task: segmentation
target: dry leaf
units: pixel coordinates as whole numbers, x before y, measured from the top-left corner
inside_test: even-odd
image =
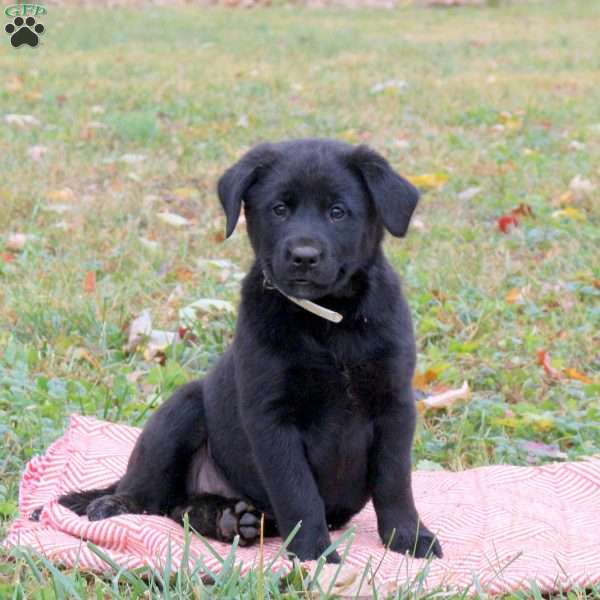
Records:
[[[40,145],[30,146],[27,150],[27,155],[31,160],[38,161],[45,155],[47,151],[47,147]]]
[[[167,348],[180,339],[177,332],[164,331],[160,330],[152,330],[148,337],[146,346],[144,350],[144,358],[147,360],[151,360],[165,351]]]
[[[312,594],[309,592],[309,598],[322,598],[324,594],[317,592],[317,589],[324,590],[330,590],[331,595],[327,597],[344,598],[364,598],[363,593],[368,592],[370,586],[361,576],[362,571],[346,564],[341,566],[334,564],[326,564],[319,567],[318,563],[309,570],[314,574],[314,569],[319,568],[319,573],[317,578],[318,586]]]
[[[572,220],[583,221],[587,219],[586,215],[580,210],[571,206],[568,206],[564,208],[553,212],[552,215],[553,218],[567,218]]]
[[[511,227],[516,227],[519,223],[518,218],[512,214],[507,215],[503,215],[497,219],[496,223],[501,232],[505,234],[509,232]]]
[[[13,233],[8,235],[5,245],[6,249],[13,251],[19,251],[23,249],[26,243],[28,238],[25,234],[17,233]]]
[[[567,378],[577,380],[582,382],[586,384],[590,384],[594,383],[593,379],[584,374],[579,372],[575,369],[571,368],[566,368],[563,372]]]
[[[546,374],[551,378],[557,380],[562,378],[562,374],[558,370],[551,366],[550,362],[550,358],[548,354],[545,350],[542,349],[537,352],[537,364],[543,367]]]
[[[521,203],[516,207],[510,213],[516,216],[529,217],[533,218],[534,214],[532,209],[530,205],[526,203]]]
[[[482,187],[469,187],[457,194],[457,196],[460,201],[468,201],[472,199],[478,195],[482,191]]]
[[[505,129],[516,131],[521,129],[523,125],[523,121],[515,117],[511,113],[507,111],[502,111],[499,116],[499,120]]]
[[[430,189],[441,189],[447,182],[449,178],[447,174],[440,172],[433,173],[414,176],[408,176],[407,179],[416,187],[427,190]]]
[[[581,199],[591,194],[595,190],[596,186],[589,180],[584,178],[578,174],[571,181],[569,185],[569,189],[575,194],[576,199]]]
[[[152,333],[152,320],[150,311],[145,309],[129,323],[128,341],[124,349],[127,352],[133,352],[140,343]]]
[[[557,444],[546,444],[534,441],[519,441],[518,444],[524,450],[533,458],[537,457],[557,459],[567,459],[568,457],[567,453],[562,452]]]
[[[15,125],[19,127],[24,128],[28,126],[38,126],[42,123],[35,117],[31,115],[11,114],[7,114],[4,118],[5,122],[11,125]]]
[[[520,289],[518,288],[512,288],[507,294],[505,300],[510,304],[514,304],[523,301],[523,297]]]
[[[142,245],[149,250],[153,251],[154,252],[159,250],[161,245],[157,242],[153,240],[147,239],[149,238],[140,237],[139,240]]]
[[[46,196],[49,201],[60,203],[73,203],[77,201],[77,197],[71,188],[64,188],[59,190],[54,190],[47,192]]]
[[[413,378],[413,387],[419,389],[423,389],[427,387],[434,381],[438,378],[443,369],[444,368],[438,367],[432,367],[423,372],[415,374]]]
[[[135,164],[143,162],[147,158],[145,155],[139,154],[130,153],[126,153],[120,157],[120,161],[130,164]]]
[[[84,292],[88,294],[95,292],[96,288],[96,275],[95,271],[87,271],[85,276],[84,283]]]
[[[97,359],[86,348],[80,347],[73,348],[69,351],[70,359],[79,361],[83,360],[89,363],[93,367],[98,370],[101,370],[101,366]]]
[[[552,205],[556,207],[561,207],[575,203],[575,195],[573,191],[569,190],[564,192],[556,197],[552,200]]]
[[[385,81],[379,82],[373,85],[370,89],[370,94],[378,94],[385,91],[391,90],[396,92],[405,89],[408,84],[405,80],[390,79]]]
[[[206,299],[200,299],[183,308],[179,312],[179,319],[184,327],[192,327],[194,323],[198,320],[198,313],[227,312],[234,313],[235,309],[233,305],[227,301],[216,299]]]
[[[455,404],[459,400],[468,398],[470,393],[470,389],[467,381],[464,381],[462,386],[460,388],[446,391],[436,395],[430,396],[418,401],[417,405],[422,412],[430,409],[437,409],[448,408]]]
[[[163,211],[158,213],[157,214],[158,218],[167,224],[176,227],[182,227],[187,226],[191,224],[190,220],[178,214],[168,211]]]

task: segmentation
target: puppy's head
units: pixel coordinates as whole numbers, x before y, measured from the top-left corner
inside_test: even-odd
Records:
[[[266,275],[283,292],[301,298],[313,299],[341,292],[355,273],[366,266],[373,257],[382,238],[384,228],[395,236],[404,237],[419,197],[416,189],[393,170],[384,158],[366,146],[353,146],[330,140],[298,140],[272,144],[262,144],[252,149],[237,163],[226,171],[219,181],[218,192],[227,219],[226,236],[230,236],[235,228],[243,202],[250,241]]]

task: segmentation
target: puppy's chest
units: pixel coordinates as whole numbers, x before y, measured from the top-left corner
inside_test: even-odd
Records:
[[[320,367],[291,369],[286,378],[287,406],[296,425],[301,430],[315,429],[333,434],[338,429],[347,431],[351,425],[370,421],[382,410],[385,394],[385,374],[372,363],[365,362],[357,365],[336,364],[324,365]]]

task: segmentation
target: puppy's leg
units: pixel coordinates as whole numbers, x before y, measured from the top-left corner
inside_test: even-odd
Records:
[[[414,502],[411,484],[411,450],[416,418],[416,412],[412,388],[407,387],[396,391],[394,404],[376,421],[376,437],[372,455],[373,501],[377,516],[379,533],[384,544],[390,544],[391,549],[398,552],[408,552],[419,558],[433,554],[438,557],[442,557],[442,549],[434,534],[427,529],[420,520]]]
[[[319,558],[331,543],[325,515],[325,506],[318,489],[317,484],[306,457],[306,453],[300,433],[295,426],[279,422],[275,412],[267,407],[278,404],[276,399],[269,403],[269,391],[266,386],[261,386],[261,393],[265,409],[261,410],[258,402],[253,401],[252,409],[241,414],[248,432],[255,462],[268,495],[280,534],[285,539],[300,521],[302,525],[289,545],[288,549],[302,560],[314,560]],[[327,562],[340,562],[340,556],[334,551],[327,556]],[[251,402],[249,395],[243,403]],[[261,397],[257,395],[254,400]]]
[[[211,494],[203,494],[189,497],[185,504],[177,507],[168,516],[177,521],[182,523],[186,513],[191,527],[204,536],[226,542],[232,542],[236,535],[240,536],[239,543],[242,547],[253,544],[260,537],[261,513],[248,503],[240,499],[233,499]],[[273,520],[265,516],[264,523],[264,533],[265,537],[278,535]]]
[[[203,404],[202,381],[195,381],[181,387],[152,416],[138,439],[131,455],[125,475],[114,488],[100,496],[96,494],[84,508],[85,502],[69,502],[70,494],[58,501],[65,505],[75,504],[80,514],[84,511],[92,521],[126,513],[168,514],[175,506],[185,503],[186,494],[186,479],[193,456],[207,439]],[[78,498],[85,501],[85,491]]]

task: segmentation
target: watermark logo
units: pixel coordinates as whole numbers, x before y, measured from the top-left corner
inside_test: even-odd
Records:
[[[12,19],[5,27],[5,31],[10,37],[10,42],[12,46],[16,48],[26,44],[32,47],[36,47],[39,43],[39,36],[45,32],[45,26],[38,21],[39,17],[47,14],[47,10],[44,6],[35,4],[15,4],[5,8],[4,12],[6,16]]]

